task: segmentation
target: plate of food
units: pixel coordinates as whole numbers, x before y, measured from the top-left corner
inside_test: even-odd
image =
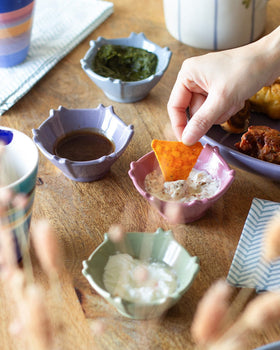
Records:
[[[221,125],[214,125],[201,140],[203,144],[207,143],[213,146],[218,146],[222,156],[226,161],[239,168],[264,176],[273,180],[280,181],[280,83],[275,83],[270,87],[266,87],[262,89],[246,103],[245,108],[227,122]],[[277,87],[277,91],[273,90]]]
[[[274,342],[263,346],[255,349],[256,350],[280,350],[280,341],[276,341],[278,342]]]

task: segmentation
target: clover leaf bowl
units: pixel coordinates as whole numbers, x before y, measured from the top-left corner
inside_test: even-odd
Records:
[[[108,237],[106,232],[104,236],[104,240],[94,251],[87,260],[83,261],[83,274],[94,289],[100,295],[109,303],[116,308],[119,313],[126,317],[134,319],[146,319],[157,318],[163,316],[165,312],[180,300],[180,299],[191,286],[195,278],[199,271],[199,262],[197,256],[191,256],[186,249],[175,240],[172,231],[168,231],[158,228],[156,232],[152,233],[146,232],[130,232],[126,234],[121,244],[114,244]],[[112,296],[106,289],[103,280],[104,270],[110,256],[118,253],[126,253],[137,259],[146,261],[151,259],[152,261],[163,262],[173,268],[178,278],[178,286],[176,290],[167,297],[162,298],[149,302],[137,302],[121,298],[121,296]]]
[[[139,101],[146,97],[150,91],[160,80],[167,69],[172,55],[171,51],[166,47],[162,48],[153,42],[147,39],[143,33],[136,34],[133,31],[128,38],[123,38],[107,39],[103,37],[98,37],[98,39],[90,41],[90,48],[85,55],[81,62],[82,69],[97,86],[102,89],[106,96],[113,101],[128,103]],[[148,78],[137,81],[123,81],[119,79],[115,79],[110,77],[105,77],[95,73],[92,67],[95,56],[100,48],[102,46],[107,44],[129,46],[143,49],[156,54],[158,61],[155,74],[150,75]]]
[[[145,177],[154,170],[159,169],[159,165],[153,150],[136,161],[130,163],[130,169],[128,173],[137,191],[153,206],[157,209],[161,216],[171,223],[181,223],[186,224],[200,219],[213,204],[227,192],[234,179],[235,171],[229,167],[226,161],[221,156],[218,147],[213,147],[206,143],[203,148],[194,167],[196,170],[203,170],[219,181],[220,185],[216,194],[209,198],[204,198],[200,200],[193,200],[189,202],[167,201],[157,198],[146,191],[145,186]],[[167,214],[171,207],[172,212],[179,214],[173,217]]]
[[[33,139],[36,144],[45,157],[51,161],[54,165],[62,171],[65,176],[72,180],[82,182],[89,182],[98,180],[104,177],[109,171],[111,167],[123,153],[127,147],[133,135],[134,131],[133,125],[126,125],[115,113],[112,106],[105,107],[101,103],[97,108],[87,109],[68,109],[61,106],[56,110],[51,110],[50,115],[37,129],[33,129]],[[84,161],[77,161],[71,160],[57,156],[54,151],[54,146],[60,138],[69,133],[79,130],[80,129],[92,129],[97,131],[104,135],[113,142],[115,149],[113,153],[106,155],[94,160]]]

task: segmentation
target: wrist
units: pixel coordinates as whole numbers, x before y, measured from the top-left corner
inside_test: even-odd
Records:
[[[257,68],[260,75],[263,75],[260,73],[265,73],[263,79],[263,86],[272,84],[280,74],[280,26],[272,32],[259,40],[255,44],[255,51],[256,49],[255,55],[257,63]]]

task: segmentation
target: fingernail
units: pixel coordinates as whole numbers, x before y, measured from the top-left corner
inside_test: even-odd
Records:
[[[193,140],[190,134],[186,132],[185,134],[183,131],[182,137],[182,141],[185,145],[190,146],[194,144],[196,142],[193,142]]]

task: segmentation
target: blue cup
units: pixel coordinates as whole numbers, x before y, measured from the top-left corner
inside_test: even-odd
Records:
[[[30,44],[32,24],[33,20],[34,0],[0,0],[0,67],[10,67],[19,64],[26,58]]]
[[[0,13],[2,13],[14,11],[21,9],[30,4],[34,1],[32,0],[0,0]]]

